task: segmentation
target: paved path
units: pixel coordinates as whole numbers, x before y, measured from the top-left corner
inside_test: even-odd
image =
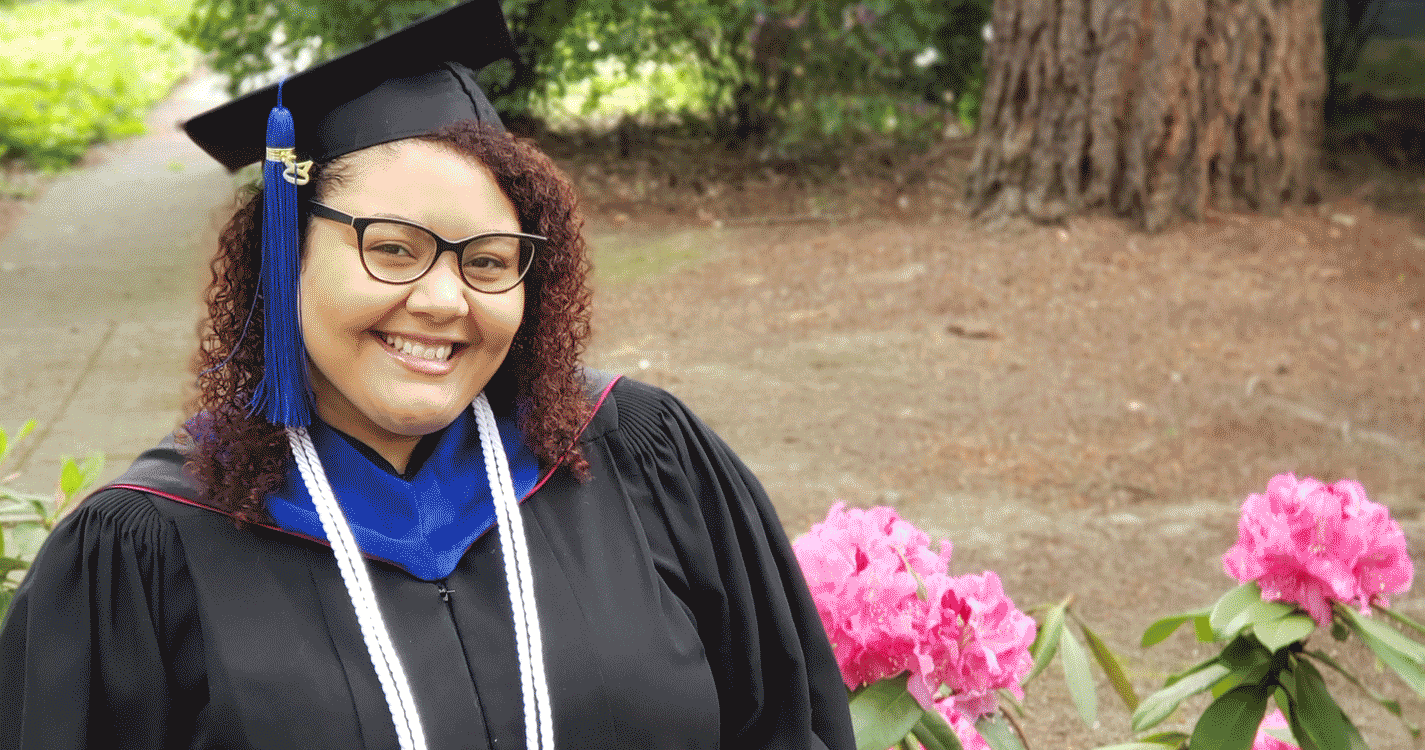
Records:
[[[39,427],[0,471],[0,480],[16,470],[22,475],[6,483],[32,492],[52,489],[61,456],[103,451],[107,456],[104,480],[115,475],[177,424],[188,386],[187,361],[195,345],[205,271],[223,208],[231,206],[235,180],[187,139],[175,124],[226,99],[217,82],[208,76],[186,83],[150,114],[148,135],[108,146],[99,164],[59,177],[0,243],[0,426],[11,434],[26,418],[38,419]]]

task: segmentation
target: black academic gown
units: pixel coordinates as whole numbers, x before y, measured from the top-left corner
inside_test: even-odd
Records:
[[[761,487],[726,445],[671,395],[624,379],[607,392],[581,439],[594,479],[582,485],[565,470],[556,471],[521,504],[529,542],[559,748],[775,748],[829,750],[854,747],[846,698],[830,646],[779,522]],[[15,599],[0,637],[0,748],[140,748],[395,749],[394,729],[330,548],[275,528],[237,527],[212,509],[173,500],[195,496],[176,451],[160,446],[139,460],[157,493],[112,488],[96,493],[60,524],[43,548]],[[524,727],[513,633],[497,533],[494,528],[476,541],[444,582],[424,582],[381,560],[370,563],[377,598],[407,671],[430,748],[524,748]]]

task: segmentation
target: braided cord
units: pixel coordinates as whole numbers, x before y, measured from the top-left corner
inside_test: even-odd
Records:
[[[357,544],[336,500],[306,429],[288,427],[287,434],[300,474],[317,510],[325,533],[334,553],[340,573],[352,603],[365,644],[390,711],[401,750],[425,750],[426,743],[409,684],[376,602],[368,571]]]
[[[553,722],[547,683],[542,640],[533,585],[533,573],[523,521],[514,492],[507,459],[491,408],[483,391],[472,403],[496,509],[499,535],[514,623],[526,728],[526,747],[535,750],[553,750]]]

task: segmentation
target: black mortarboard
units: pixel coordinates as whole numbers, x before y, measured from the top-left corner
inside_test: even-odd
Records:
[[[374,145],[425,134],[466,119],[500,127],[499,118],[474,79],[475,72],[493,61],[513,55],[513,44],[497,0],[470,0],[344,55],[233,100],[184,123],[185,130],[197,144],[231,171],[256,162],[263,162],[262,258],[259,282],[264,311],[264,371],[249,406],[275,425],[304,429],[311,421],[311,402],[305,350],[299,326],[298,299],[300,264],[296,186],[306,183],[308,166]]]
[[[281,95],[294,120],[297,155],[318,162],[381,143],[431,132],[459,120],[473,119],[499,126],[498,116],[474,80],[474,74],[492,62],[514,55],[514,48],[498,0],[472,0],[426,18],[375,42],[286,78]],[[260,139],[278,95],[278,84],[268,85],[186,121],[184,130],[202,148],[231,171],[264,159],[264,145]]]

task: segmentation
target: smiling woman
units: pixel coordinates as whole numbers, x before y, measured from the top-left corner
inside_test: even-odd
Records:
[[[406,251],[386,233],[366,226],[360,245],[353,228],[326,221],[308,224],[301,278],[300,312],[318,415],[325,422],[368,445],[401,472],[419,439],[451,423],[480,393],[502,363],[523,317],[524,289],[518,284],[495,294],[479,292],[468,280],[455,254],[426,253],[433,263],[424,274],[403,284],[386,283],[370,274],[371,262],[361,262],[369,245],[381,252]],[[518,233],[521,228],[514,209],[488,168],[442,145],[418,141],[402,141],[361,151],[344,158],[345,180],[322,182],[317,193],[324,203],[337,204],[355,214],[375,214],[423,224],[448,236],[468,236],[490,232]],[[508,268],[518,268],[518,257],[498,259]]]
[[[474,1],[189,121],[188,134],[230,169],[264,161],[264,186],[246,199],[219,237],[198,364],[198,395],[192,420],[62,522],[42,548],[0,631],[0,748],[160,748],[770,748],[836,750],[854,745],[844,687],[816,610],[768,497],[729,448],[669,393],[578,366],[589,328],[588,261],[570,184],[538,149],[505,133],[471,72],[511,49],[497,4]],[[268,144],[253,143],[266,121]]]

